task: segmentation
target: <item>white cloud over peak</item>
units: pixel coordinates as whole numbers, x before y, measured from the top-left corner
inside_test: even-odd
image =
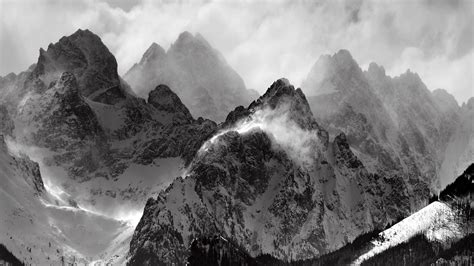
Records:
[[[105,1],[79,0],[40,0],[0,0],[0,75],[24,70],[37,59],[39,46],[46,48],[50,42],[55,42],[62,36],[71,34],[79,28],[87,28],[99,35],[117,58],[119,65],[119,73],[123,74],[137,61],[153,41],[167,49],[182,31],[199,32],[217,49],[221,52],[243,78],[247,86],[262,92],[275,80],[281,77],[287,77],[295,84],[300,84],[318,57],[323,54],[336,52],[340,49],[348,49],[361,66],[367,66],[371,61],[383,65],[389,74],[397,75],[409,68],[420,75],[430,89],[443,88],[452,93],[460,103],[474,96],[473,80],[474,40],[473,18],[474,2],[469,0],[450,1],[436,0],[406,1],[377,1],[373,0],[337,1],[241,1],[234,0],[194,1],[109,0]]]

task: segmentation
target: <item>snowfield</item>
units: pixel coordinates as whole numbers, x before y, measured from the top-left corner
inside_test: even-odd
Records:
[[[415,235],[421,232],[423,232],[428,239],[432,241],[436,241],[442,243],[447,243],[451,240],[457,239],[463,237],[463,231],[457,219],[456,211],[451,208],[448,204],[436,201],[430,204],[424,208],[406,218],[379,234],[379,239],[371,241],[374,246],[367,252],[355,260],[353,264],[358,265],[377,254],[381,253],[391,247],[395,246],[408,240]]]

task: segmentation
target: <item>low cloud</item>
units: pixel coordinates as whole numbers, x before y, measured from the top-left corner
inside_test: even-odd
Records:
[[[38,1],[30,0],[0,1],[0,48],[1,58],[0,75],[24,70],[37,59],[39,49],[80,28],[88,28],[100,35],[119,62],[119,71],[122,75],[137,61],[153,41],[167,48],[182,31],[200,32],[216,48],[222,52],[229,62],[243,77],[247,86],[261,92],[278,77],[285,76],[300,85],[310,68],[321,54],[334,53],[343,48],[348,49],[361,66],[366,67],[373,61],[384,66],[389,74],[397,75],[409,68],[420,75],[430,89],[443,88],[454,94],[458,102],[463,102],[474,95],[472,78],[474,22],[474,2],[469,0],[447,1],[440,0],[398,1],[357,0],[351,1],[218,1],[164,1],[138,0],[134,1],[50,0]]]
[[[232,127],[219,132],[209,140],[204,143],[198,152],[202,154],[206,152],[215,145],[219,145],[217,141],[221,136],[230,131],[234,131],[242,135],[247,134],[258,128],[268,134],[276,149],[283,149],[293,161],[303,166],[309,166],[314,165],[314,161],[318,156],[318,150],[320,152],[321,144],[316,131],[304,130],[299,125],[289,118],[289,105],[283,105],[274,109],[268,108],[260,109],[256,111],[248,117],[239,121]]]

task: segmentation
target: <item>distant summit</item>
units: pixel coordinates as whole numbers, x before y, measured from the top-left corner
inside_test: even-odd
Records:
[[[194,35],[184,31],[166,52],[158,44],[154,43],[147,49],[139,63],[135,64],[125,75],[125,79],[139,96],[146,97],[147,93],[160,84],[166,84],[175,91],[189,109],[194,117],[203,117],[210,118],[216,121],[223,121],[228,112],[238,105],[246,105],[259,96],[253,91],[247,90],[241,77],[228,64],[222,55],[215,49],[199,34]]]

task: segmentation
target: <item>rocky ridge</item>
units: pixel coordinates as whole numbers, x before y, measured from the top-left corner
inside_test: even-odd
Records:
[[[238,107],[229,114],[219,133],[204,144],[191,164],[187,176],[183,178],[179,177],[155,199],[148,200],[141,220],[136,229],[130,245],[129,265],[146,265],[174,263],[183,264],[190,254],[188,248],[195,238],[212,236],[217,233],[241,247],[253,257],[266,253],[283,260],[298,260],[310,258],[340,247],[360,234],[385,225],[390,220],[399,218],[410,208],[407,190],[403,181],[370,174],[351,150],[344,134],[339,135],[330,143],[327,132],[316,123],[305,96],[299,89],[295,90],[284,78],[275,82],[262,97],[250,104],[248,108]],[[274,123],[296,124],[300,130],[306,132],[309,138],[303,143],[309,147],[309,157],[304,160],[292,156],[275,127],[266,127],[265,123],[270,124]],[[262,110],[268,110],[270,119],[259,124],[258,116]],[[285,116],[288,120],[280,120],[273,116]],[[282,106],[286,112],[279,112]]]

